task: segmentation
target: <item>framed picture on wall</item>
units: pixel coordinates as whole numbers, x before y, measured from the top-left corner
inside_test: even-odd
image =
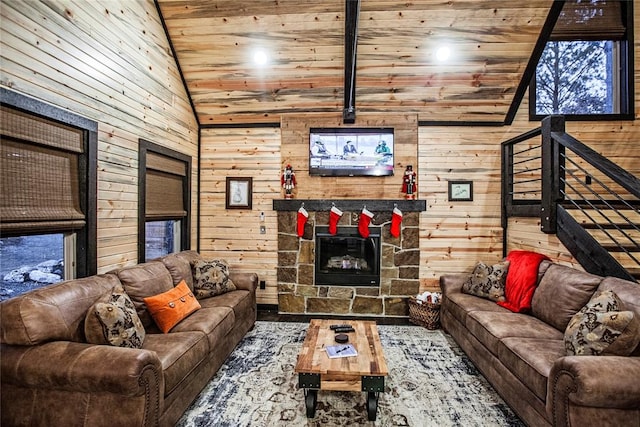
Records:
[[[473,201],[473,181],[448,181],[448,201]]]
[[[226,177],[226,209],[252,209],[252,177]]]

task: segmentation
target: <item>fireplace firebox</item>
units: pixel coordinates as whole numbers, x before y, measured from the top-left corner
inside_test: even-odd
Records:
[[[380,286],[380,258],[381,252],[380,248],[381,238],[379,227],[370,227],[370,235],[366,238],[361,237],[357,227],[339,227],[337,234],[333,235],[329,233],[328,227],[316,226],[315,235],[315,285],[346,285],[369,286]]]

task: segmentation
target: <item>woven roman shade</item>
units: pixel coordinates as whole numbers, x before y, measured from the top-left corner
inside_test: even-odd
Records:
[[[2,136],[11,137],[17,139],[77,153],[82,153],[84,150],[84,144],[83,131],[58,123],[26,113],[3,106],[0,109],[0,114],[2,118],[0,121],[0,132]]]
[[[146,169],[164,172],[183,177],[186,176],[186,166],[185,162],[159,154],[151,151],[147,151],[146,158]]]
[[[161,220],[181,218],[187,215],[184,204],[184,200],[183,179],[186,175],[186,164],[181,161],[149,151],[147,151],[146,160],[145,195],[145,216],[146,220]]]
[[[625,37],[626,29],[622,15],[622,6],[620,1],[602,0],[570,0],[565,3],[549,40],[557,41],[562,40],[568,41],[575,40],[620,40]]]
[[[69,230],[84,227],[85,217],[80,206],[78,174],[78,154],[2,138],[0,151],[1,155],[0,214],[2,231],[36,232]]]
[[[84,138],[83,131],[7,107],[2,105],[1,110],[0,131],[1,135],[0,146],[0,225],[2,233],[25,234],[37,232],[55,232],[82,228],[85,224],[85,217],[80,202],[79,158],[84,150]]]

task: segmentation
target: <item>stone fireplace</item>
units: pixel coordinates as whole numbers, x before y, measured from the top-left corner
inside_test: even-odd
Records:
[[[417,295],[420,287],[419,274],[420,253],[419,244],[419,216],[426,208],[425,201],[389,200],[274,200],[274,208],[278,213],[278,262],[277,269],[278,291],[278,311],[281,313],[408,317],[407,297]],[[337,225],[338,236],[343,230],[347,240],[340,243],[346,247],[346,253],[332,254],[331,265],[337,270],[343,257],[345,262],[344,272],[335,271],[316,282],[316,253],[324,250],[318,246],[318,235],[323,237],[329,224],[329,212],[334,203],[343,213]],[[357,233],[359,217],[364,206],[374,214],[369,227],[373,240],[362,239]],[[372,255],[374,244],[378,252],[376,268],[351,268],[358,258]],[[392,211],[397,206],[403,213],[400,237],[393,237],[390,232]],[[302,237],[297,237],[297,212],[302,203],[309,214]],[[371,282],[373,275],[379,277],[376,284]]]

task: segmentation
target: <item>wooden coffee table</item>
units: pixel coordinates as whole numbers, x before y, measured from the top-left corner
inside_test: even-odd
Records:
[[[318,390],[367,392],[367,403],[368,419],[372,421],[376,419],[379,392],[384,392],[384,379],[388,372],[380,340],[376,323],[372,321],[324,319],[312,319],[295,367],[295,371],[299,376],[299,387],[304,389],[307,418],[314,418]],[[334,324],[350,324],[356,331],[348,333],[349,341],[357,350],[358,356],[330,359],[324,347],[339,344],[334,341],[335,333],[329,326]]]

